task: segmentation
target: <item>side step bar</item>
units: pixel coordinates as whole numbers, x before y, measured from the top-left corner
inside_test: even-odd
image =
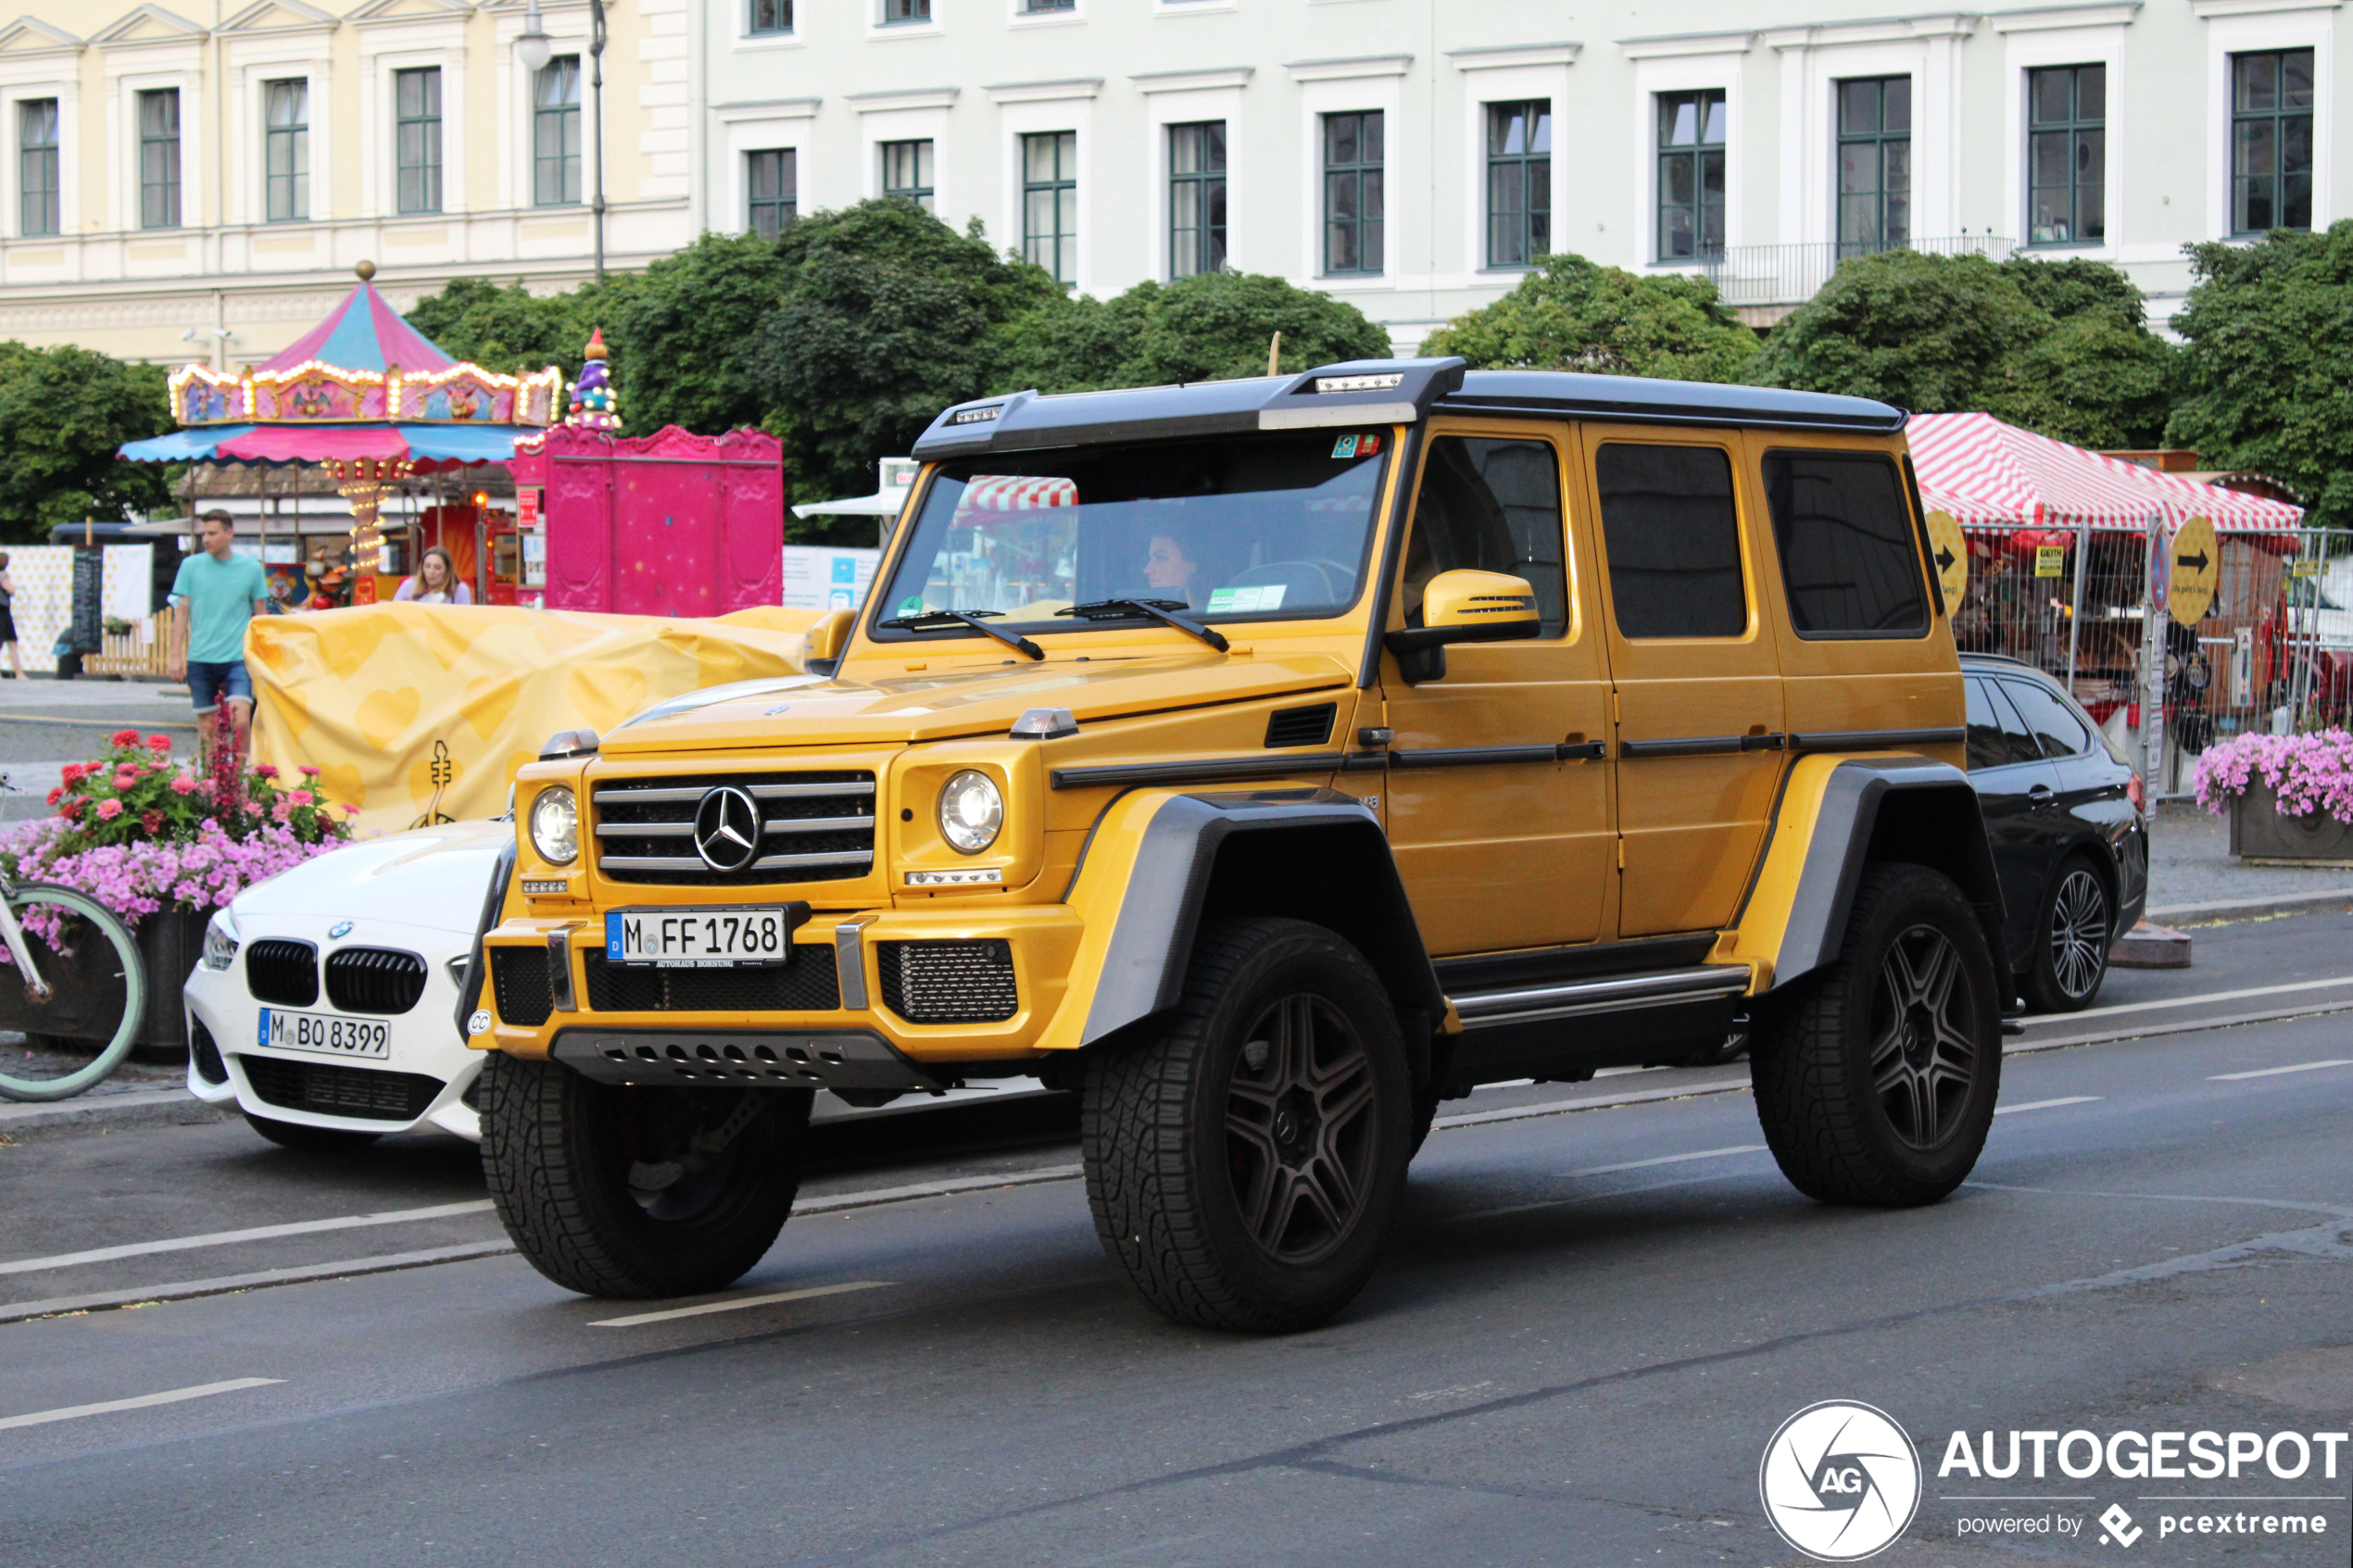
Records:
[[[1741,965],[1702,965],[1627,975],[1616,975],[1535,986],[1466,993],[1449,997],[1466,1031],[1509,1024],[1653,1008],[1735,996],[1748,989],[1751,971]]]

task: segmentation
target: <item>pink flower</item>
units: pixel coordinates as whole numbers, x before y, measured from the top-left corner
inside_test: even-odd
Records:
[[[118,746],[129,746],[140,745],[142,738],[135,727],[115,732],[110,738],[111,745]]]
[[[153,834],[160,828],[164,820],[162,811],[157,809],[150,809],[142,813],[141,822],[145,831]]]
[[[171,748],[172,744],[169,736],[160,734],[148,736],[145,744],[149,749],[160,756],[168,754]]]
[[[61,785],[49,791],[46,797],[46,804],[52,807],[57,806],[64,795],[64,787]]]
[[[271,816],[282,823],[287,821],[292,809],[291,802],[282,799],[271,808]]]
[[[170,782],[170,787],[176,793],[184,797],[197,792],[202,786],[197,781],[187,775],[183,774],[174,777]]]
[[[305,789],[296,789],[288,793],[287,799],[294,806],[300,807],[312,805],[316,797],[311,791]]]
[[[318,777],[321,775],[323,770],[318,766],[306,764],[300,766],[300,772],[307,777]]]
[[[257,776],[266,779],[273,779],[279,775],[280,771],[275,765],[264,763],[256,766],[254,771]]]
[[[120,800],[108,798],[100,802],[96,809],[96,814],[101,820],[111,821],[120,816],[124,809]]]
[[[113,777],[112,783],[117,789],[129,788],[135,784],[139,776],[137,771],[125,767],[118,771]]]
[[[86,802],[83,797],[73,797],[66,799],[59,806],[59,816],[69,819],[76,818]]]
[[[67,763],[61,770],[61,778],[65,784],[71,784],[94,770],[88,766],[79,763]]]

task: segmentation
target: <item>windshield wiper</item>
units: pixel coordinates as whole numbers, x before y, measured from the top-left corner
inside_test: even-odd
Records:
[[[959,623],[978,631],[1035,660],[1043,660],[1045,651],[1033,641],[989,625],[984,618],[1003,615],[1002,611],[937,609],[916,615],[887,619],[875,623],[882,628],[915,630],[927,626]]]
[[[1219,652],[1228,651],[1230,644],[1221,633],[1188,617],[1174,612],[1189,608],[1186,602],[1164,599],[1109,598],[1068,607],[1054,613],[1063,616],[1074,616],[1089,620],[1143,615],[1190,634]]]

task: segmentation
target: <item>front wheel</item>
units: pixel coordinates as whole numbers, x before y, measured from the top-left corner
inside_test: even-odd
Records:
[[[1082,1107],[1082,1143],[1089,1203],[1101,1239],[1112,1261],[1153,1307],[1178,1322],[1253,1332],[1299,1331],[1329,1318],[1357,1294],[1371,1273],[1403,1185],[1414,1130],[1410,1085],[1395,1015],[1378,978],[1353,947],[1328,930],[1294,920],[1256,919],[1221,922],[1203,931],[1170,1030],[1158,1039],[1110,1052],[1089,1064]]]
[[[2091,861],[2079,853],[2063,861],[2054,877],[2041,914],[2033,962],[2027,978],[2027,998],[2035,1010],[2048,1012],[2077,1011],[2090,1005],[2103,986],[2115,935],[2115,913],[2107,885]]]
[[[626,1298],[673,1298],[722,1289],[758,1263],[775,1241],[797,1194],[799,1158],[812,1097],[809,1091],[627,1086],[597,1084],[557,1063],[522,1060],[494,1052],[480,1076],[483,1164],[490,1195],[517,1249],[551,1281],[585,1295]]]
[[[35,972],[24,975],[8,948],[0,946],[0,1028],[22,1032],[22,1047],[0,1047],[0,1099],[57,1101],[78,1095],[107,1077],[131,1051],[146,1008],[146,981],[142,957],[130,930],[111,911],[83,892],[47,884],[24,884],[6,891],[7,914],[20,928],[23,948]]]
[[[1859,883],[1841,957],[1766,1010],[1755,1030],[1751,1069],[1758,1116],[1771,1150],[1786,1177],[1806,1195],[1828,1202],[1892,1207],[1933,1202],[1964,1181],[1982,1148],[1998,1094],[2000,1062],[1999,1000],[1991,952],[1971,908],[1949,879],[1922,866],[1897,864],[1870,866]]]

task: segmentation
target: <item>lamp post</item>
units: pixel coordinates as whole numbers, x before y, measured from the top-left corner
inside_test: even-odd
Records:
[[[604,192],[601,57],[608,41],[604,0],[589,0],[592,25],[590,44],[592,149],[594,180],[591,200],[595,280],[601,283],[605,279],[605,228],[606,200]],[[515,40],[516,57],[532,75],[534,85],[553,56],[553,41],[546,31],[539,15],[537,0],[529,0],[524,28]]]

